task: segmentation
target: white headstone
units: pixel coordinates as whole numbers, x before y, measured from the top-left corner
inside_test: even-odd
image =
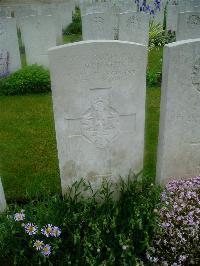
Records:
[[[105,12],[112,7],[112,3],[108,2],[103,2],[105,3],[83,3],[81,6],[81,15],[84,16],[88,14],[95,13],[100,13]]]
[[[61,44],[63,43],[62,34],[62,20],[60,12],[58,8],[57,9],[57,4],[26,4],[22,5],[17,4],[19,5],[15,5],[14,9],[14,13],[17,20],[17,24],[20,28],[20,22],[23,17],[35,15],[36,16],[38,15],[43,16],[52,15],[54,22],[57,34],[57,44]]]
[[[197,6],[200,6],[200,1],[198,0],[181,0],[178,5],[179,7],[179,12],[196,11],[193,9]]]
[[[9,7],[5,6],[0,6],[0,17],[11,17],[11,11]]]
[[[17,33],[16,22],[14,18],[6,18],[0,17],[0,77],[4,76],[17,70],[21,68],[21,62],[19,49]]]
[[[107,178],[110,180],[117,181],[120,175],[125,178],[128,174],[130,169],[136,173],[143,168],[144,135],[145,113],[146,77],[147,51],[145,46],[134,43],[115,41],[90,41],[71,44],[51,49],[49,52],[55,122],[56,126],[57,144],[63,194],[66,190],[67,186],[71,184],[82,177],[91,182],[93,187],[98,187],[101,183],[103,178]]]
[[[1,181],[1,177],[0,179],[0,213],[5,211],[7,206],[4,192],[2,182]]]
[[[128,12],[124,13],[119,14],[119,40],[133,42],[140,43],[146,45],[148,45],[149,37],[149,16],[146,14],[142,12]]]
[[[177,41],[181,40],[185,40],[190,39],[200,38],[200,12],[182,12],[184,13],[179,13],[178,18],[178,24],[176,38]]]
[[[192,39],[194,40],[181,41],[166,45],[164,52],[163,69],[163,79],[161,101],[160,132],[159,135],[158,160],[157,165],[157,179],[159,183],[164,184],[170,179],[188,178],[200,174],[200,110],[199,106],[200,98],[200,39]]]
[[[73,1],[69,1],[71,2],[61,3],[56,4],[58,12],[59,12],[62,26],[63,29],[67,27],[72,21],[72,17],[73,13],[75,10],[75,3]]]
[[[56,46],[57,35],[53,17],[51,15],[45,16],[41,15],[43,16],[31,16],[25,17],[20,19],[20,27],[25,48],[27,63],[30,65],[35,63],[47,67],[49,66],[48,53],[48,49],[52,47]]]
[[[167,9],[167,23],[166,27],[168,31],[175,31],[176,33],[177,28],[178,12],[178,5],[176,5],[168,4]]]
[[[111,12],[110,8],[109,11],[102,13],[93,13],[82,16],[82,30],[83,40],[112,40],[117,39],[116,35],[118,35],[118,18],[115,13]]]

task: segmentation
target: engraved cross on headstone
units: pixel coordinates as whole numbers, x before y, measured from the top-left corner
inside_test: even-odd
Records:
[[[121,134],[129,134],[136,131],[136,113],[125,114],[121,114],[114,108],[112,106],[110,102],[110,95],[109,95],[111,88],[95,88],[90,90],[91,96],[91,103],[89,107],[85,112],[78,117],[74,117],[70,115],[66,115],[65,119],[67,122],[67,129],[68,133],[67,138],[79,137],[101,149],[108,148],[110,143],[114,141]]]

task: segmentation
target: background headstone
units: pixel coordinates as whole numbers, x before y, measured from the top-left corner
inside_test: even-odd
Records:
[[[200,1],[198,0],[180,0],[178,4],[179,6],[179,12],[194,11],[195,11],[194,8],[194,7],[199,6],[200,6]]]
[[[161,100],[160,131],[159,134],[158,159],[157,164],[157,179],[159,183],[164,184],[170,179],[188,178],[200,174],[200,110],[199,106],[200,98],[200,39],[196,39],[192,40],[180,41],[165,46],[163,65],[163,78]]]
[[[133,43],[114,41],[88,41],[52,48],[49,52],[54,111],[60,172],[63,193],[65,193],[67,186],[71,184],[82,177],[91,182],[92,186],[95,188],[101,184],[103,178],[107,178],[110,180],[117,181],[120,175],[125,178],[129,173],[130,169],[136,173],[143,168],[144,134],[145,112],[146,76],[147,50],[145,46]]]
[[[141,43],[145,45],[148,45],[149,35],[149,16],[146,14],[142,12],[128,12],[124,13],[119,14],[119,40],[132,42]]]
[[[82,30],[83,40],[114,40],[116,35],[118,35],[118,32],[116,34],[116,29],[118,30],[118,19],[116,15],[110,9],[106,12],[100,13],[93,13],[82,16]]]
[[[200,12],[182,12],[184,13],[179,13],[178,18],[178,22],[176,38],[177,41],[181,40],[185,40],[190,39],[200,38]]]
[[[3,187],[1,180],[1,176],[0,178],[0,213],[5,211],[7,206],[4,192]]]
[[[179,8],[178,5],[172,4],[171,3],[167,5],[167,17],[166,21],[167,19],[166,27],[168,31],[175,31],[176,33],[177,28],[178,12]]]
[[[40,15],[42,16],[31,16],[25,17],[20,19],[20,27],[25,48],[27,63],[29,65],[37,63],[38,64],[47,67],[49,66],[48,53],[48,48],[56,46],[57,35],[53,17],[50,15],[46,16]]]
[[[2,77],[17,70],[21,68],[21,62],[19,48],[18,41],[16,24],[16,20],[13,18],[6,18],[0,17],[0,77]]]
[[[9,7],[4,6],[0,6],[0,17],[11,17],[11,11]]]

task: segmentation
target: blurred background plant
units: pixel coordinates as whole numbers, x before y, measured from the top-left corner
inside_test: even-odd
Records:
[[[64,36],[65,35],[78,34],[82,34],[82,28],[81,15],[80,8],[76,7],[75,12],[73,15],[72,19],[72,23],[67,26],[63,31]]]

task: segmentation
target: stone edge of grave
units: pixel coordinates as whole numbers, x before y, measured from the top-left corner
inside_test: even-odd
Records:
[[[0,213],[4,212],[6,210],[7,206],[4,192],[3,185],[2,186],[1,176],[0,179]]]
[[[139,43],[126,41],[114,40],[88,40],[86,41],[82,41],[66,44],[53,47],[49,48],[48,51],[49,52],[56,50],[58,50],[62,48],[75,46],[83,44],[100,43],[121,43],[133,45],[133,44],[138,46],[145,47],[146,47],[146,45]]]
[[[179,45],[181,45],[182,43],[182,45],[190,43],[199,42],[200,40],[200,38],[195,38],[197,39],[192,39],[182,40],[171,43],[165,45],[164,47],[173,47]]]

